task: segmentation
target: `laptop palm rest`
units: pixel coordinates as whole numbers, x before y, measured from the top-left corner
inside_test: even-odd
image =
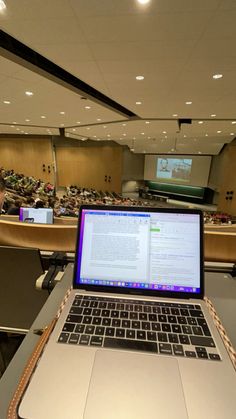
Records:
[[[96,419],[142,419],[146,417],[149,419],[159,418],[166,419],[183,419],[188,418],[179,370],[177,360],[162,356],[141,354],[126,352],[107,350],[98,350],[96,353],[84,415],[84,419],[94,419],[94,414],[96,411]]]

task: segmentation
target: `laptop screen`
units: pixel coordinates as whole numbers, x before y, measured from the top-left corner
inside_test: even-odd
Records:
[[[164,292],[201,294],[201,267],[200,212],[188,210],[166,210],[129,208],[129,210],[124,207],[114,207],[98,209],[94,208],[82,208],[80,215],[80,230],[78,240],[77,257],[75,275],[75,286],[84,284],[96,286],[160,291]]]
[[[53,209],[51,208],[41,208],[21,207],[20,210],[19,221],[27,222],[28,223],[49,224],[53,224]]]

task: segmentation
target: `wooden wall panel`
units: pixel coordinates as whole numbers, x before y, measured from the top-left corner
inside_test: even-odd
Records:
[[[7,169],[14,169],[18,173],[22,173],[28,176],[33,176],[40,179],[54,183],[54,179],[52,163],[53,163],[51,145],[51,140],[47,138],[37,139],[25,138],[0,138],[0,167],[3,167]],[[43,164],[46,164],[46,172],[43,171]],[[51,173],[48,173],[48,166],[50,166]]]
[[[56,148],[56,156],[58,172],[58,186],[76,185],[90,188],[91,187],[100,190],[104,190],[120,192],[121,190],[121,186],[123,151],[120,147],[105,146],[95,147],[60,147]],[[111,177],[111,182],[105,181],[105,176]]]
[[[220,184],[219,191],[218,210],[236,216],[236,177],[235,173],[236,167],[236,145],[228,145],[223,153],[222,160],[222,171]],[[233,194],[227,194],[227,192],[230,192],[233,191]],[[232,197],[232,199],[225,199],[228,197]]]

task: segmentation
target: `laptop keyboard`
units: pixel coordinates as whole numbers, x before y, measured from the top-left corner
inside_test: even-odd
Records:
[[[195,304],[188,304],[134,300],[126,299],[97,297],[76,295],[58,340],[61,343],[118,349],[144,351],[190,358],[203,358],[217,361],[221,360],[200,306]]]

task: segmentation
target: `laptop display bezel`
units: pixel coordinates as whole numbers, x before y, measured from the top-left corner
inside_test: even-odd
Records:
[[[195,209],[162,208],[152,207],[123,206],[93,205],[81,205],[78,218],[78,225],[76,243],[76,248],[74,269],[73,278],[73,289],[83,289],[88,291],[130,295],[143,296],[154,296],[170,298],[184,298],[191,299],[189,298],[202,299],[204,296],[204,271],[203,248],[203,215],[201,210]],[[91,284],[80,284],[76,283],[78,267],[80,235],[81,231],[81,215],[83,210],[105,210],[107,211],[112,210],[119,211],[152,212],[165,213],[188,214],[195,214],[199,215],[199,222],[200,256],[200,268],[200,291],[199,293],[171,291],[163,291],[152,289],[138,289],[123,287],[95,285]]]

